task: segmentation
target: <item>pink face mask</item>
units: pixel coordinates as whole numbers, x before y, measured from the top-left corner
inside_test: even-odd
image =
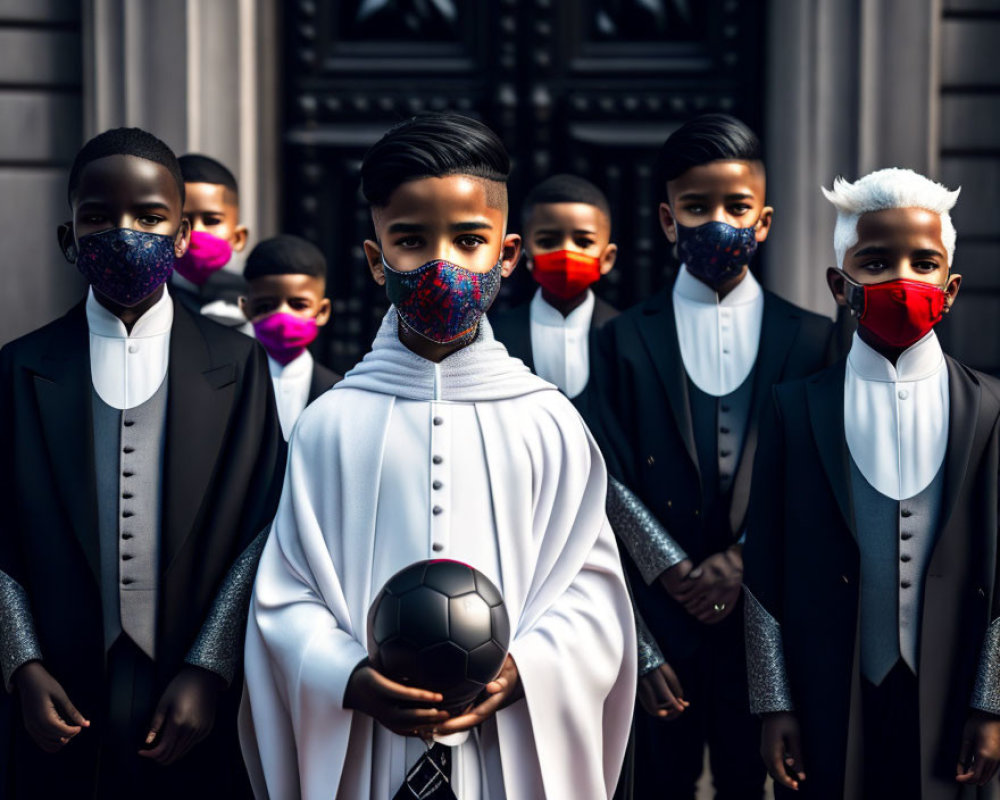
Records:
[[[286,365],[303,353],[307,346],[315,340],[318,334],[318,327],[315,317],[304,318],[285,312],[276,312],[253,322],[256,337],[271,357],[282,365]]]
[[[184,256],[176,260],[175,269],[182,276],[199,286],[205,283],[209,276],[223,267],[230,259],[232,255],[232,247],[229,242],[206,232],[198,231],[193,231],[188,249]]]

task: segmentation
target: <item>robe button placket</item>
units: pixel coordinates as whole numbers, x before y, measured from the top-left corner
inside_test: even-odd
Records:
[[[447,516],[444,512],[448,497],[443,491],[448,477],[444,470],[444,457],[440,454],[449,450],[451,433],[449,425],[445,425],[447,414],[439,407],[432,410],[430,441],[431,456],[430,488],[434,496],[431,508],[430,533],[430,546],[433,553],[442,553],[447,549],[449,536]]]

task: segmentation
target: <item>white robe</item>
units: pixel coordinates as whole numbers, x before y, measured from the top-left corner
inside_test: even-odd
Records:
[[[241,741],[258,797],[390,799],[401,784],[408,761],[407,740],[342,705],[349,675],[366,654],[366,618],[371,601],[394,571],[422,558],[489,553],[461,541],[465,531],[495,531],[495,556],[480,563],[488,575],[496,570],[512,626],[511,651],[526,697],[499,712],[455,753],[459,772],[478,760],[481,774],[454,787],[493,800],[500,786],[508,798],[594,799],[612,796],[628,739],[636,682],[636,647],[631,608],[612,532],[604,514],[606,474],[602,458],[574,408],[554,387],[534,376],[495,342],[485,320],[478,341],[436,365],[412,353],[397,340],[395,311],[388,313],[370,354],[335,387],[305,409],[292,435],[283,496],[255,583],[246,643],[246,690],[241,717]],[[463,498],[456,508],[472,508],[477,492],[492,518],[440,523],[449,513],[396,515],[393,530],[380,530],[377,521],[386,517],[385,479],[399,481],[399,464],[386,465],[385,454],[399,445],[385,440],[400,403],[422,402],[432,443],[435,415],[448,421],[450,444],[469,443],[464,458],[482,458],[481,468],[453,471],[450,496]],[[427,451],[413,452],[414,481],[428,481]],[[432,550],[444,531],[447,553]],[[413,519],[408,531],[396,529],[400,519]],[[408,404],[405,417],[412,420],[415,408]],[[428,504],[438,500],[429,488]]]

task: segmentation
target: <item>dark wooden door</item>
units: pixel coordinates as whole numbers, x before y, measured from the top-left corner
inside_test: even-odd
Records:
[[[383,290],[373,283],[364,262],[360,243],[373,234],[369,215],[359,191],[358,169],[365,150],[393,123],[424,110],[453,110],[480,117],[500,134],[512,155],[511,231],[519,226],[521,198],[533,184],[555,172],[574,172],[592,180],[607,192],[613,209],[613,237],[620,246],[619,266],[598,287],[599,293],[618,307],[627,307],[663,285],[673,265],[657,221],[658,190],[650,176],[658,145],[685,119],[711,110],[733,113],[760,130],[765,0],[337,0],[299,0],[284,5],[284,112],[283,229],[316,242],[327,254],[334,314],[321,343],[321,357],[340,371],[349,368],[364,354],[386,306]],[[505,305],[527,299],[533,287],[527,272],[520,269],[505,286],[499,302]]]

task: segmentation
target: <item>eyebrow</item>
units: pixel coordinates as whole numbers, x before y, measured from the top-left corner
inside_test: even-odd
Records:
[[[534,231],[534,236],[543,235],[559,235],[563,233],[563,229],[559,228],[539,228]],[[574,228],[571,233],[578,234],[596,235],[596,230],[587,228]]]
[[[873,245],[853,253],[855,258],[864,257],[874,255],[885,255],[892,252],[891,248],[883,246]],[[930,248],[921,248],[911,252],[911,257],[944,257],[944,253]]]
[[[703,192],[688,191],[683,193],[678,196],[677,200],[686,200],[695,199],[704,200],[711,196],[711,193]],[[729,193],[723,196],[726,201],[745,199],[753,199],[754,195],[749,192],[737,192],[733,193]]]
[[[421,233],[428,230],[428,226],[421,223],[413,223],[397,222],[391,224],[387,231],[390,234],[405,233]],[[449,226],[450,230],[454,232],[466,232],[493,228],[492,224],[484,220],[482,221],[467,221],[455,223]]]

